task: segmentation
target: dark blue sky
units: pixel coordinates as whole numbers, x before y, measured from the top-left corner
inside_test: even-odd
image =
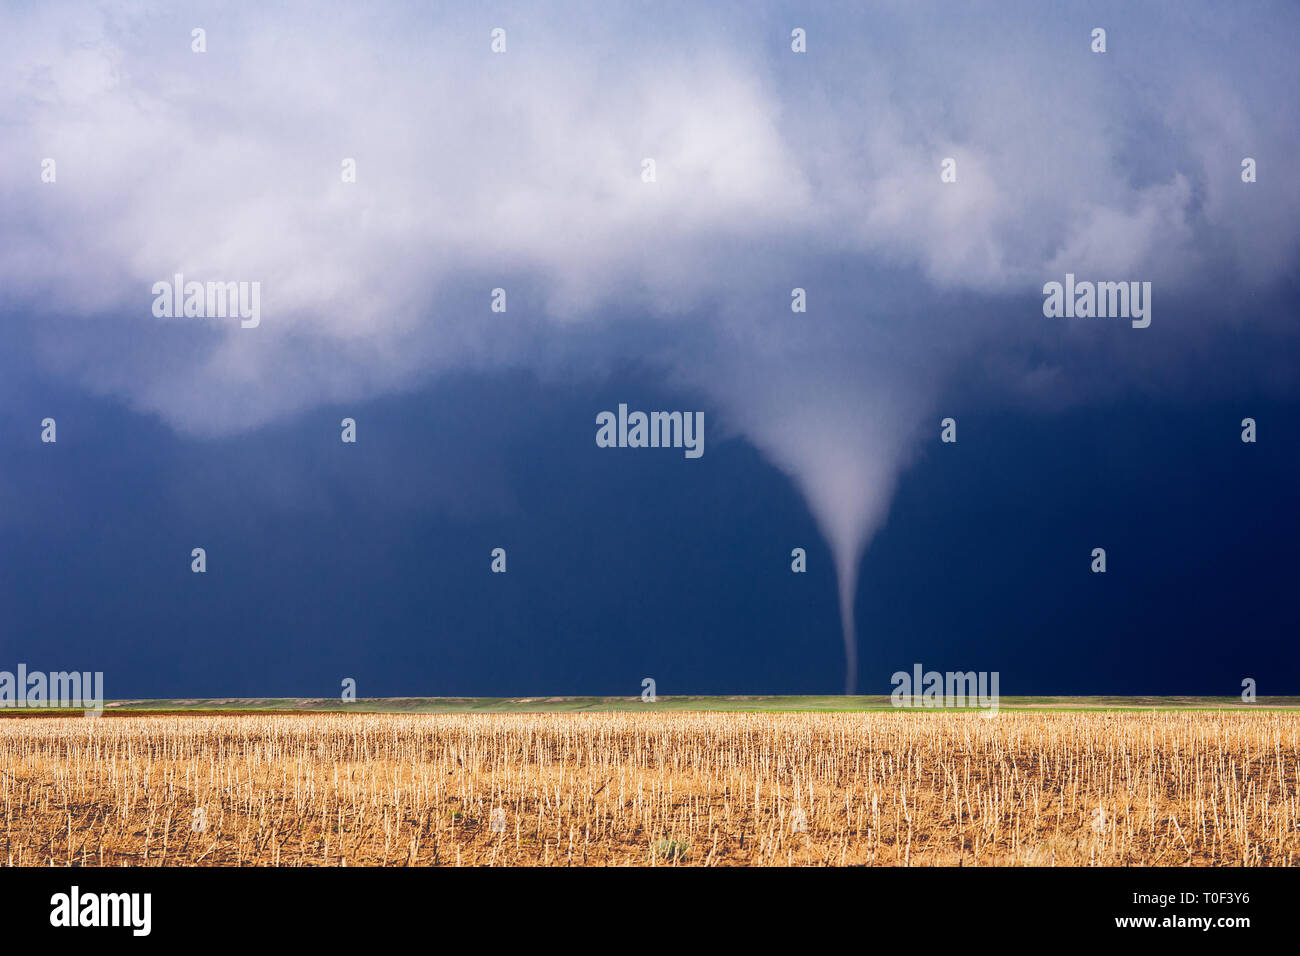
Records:
[[[801,496],[742,439],[715,440],[697,462],[676,453],[595,448],[594,413],[631,398],[647,407],[692,407],[691,396],[665,392],[650,371],[626,368],[589,387],[542,387],[528,374],[465,376],[416,393],[345,409],[328,408],[236,438],[194,442],[116,406],[33,380],[0,419],[7,477],[0,551],[5,660],[38,669],[104,670],[108,697],[332,695],[344,677],[355,677],[362,696],[637,694],[642,676],[654,676],[660,693],[815,693],[841,690],[843,661],[831,560]],[[1236,693],[1242,677],[1255,676],[1261,693],[1300,692],[1294,589],[1300,522],[1295,503],[1299,404],[1248,394],[1216,402],[1167,402],[1129,393],[1105,404],[1048,415],[964,409],[956,393],[948,407],[959,420],[958,444],[924,443],[865,559],[857,593],[863,692],[889,692],[891,672],[912,666],[1000,671],[1002,693]],[[348,412],[359,421],[359,444],[342,445],[336,424]],[[59,443],[42,445],[35,424],[47,413],[59,421]],[[1248,412],[1259,421],[1260,442],[1243,444],[1238,422]],[[799,545],[809,552],[808,574],[791,573],[789,551]],[[189,551],[207,548],[208,573],[191,574]],[[1108,573],[1088,571],[1094,546],[1107,548]],[[508,573],[491,574],[489,553],[507,548]]]

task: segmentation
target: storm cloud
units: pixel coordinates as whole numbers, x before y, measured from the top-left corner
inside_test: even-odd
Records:
[[[835,556],[851,675],[853,598],[860,559],[919,440],[938,435],[937,404],[951,376],[981,367],[985,383],[1015,400],[1086,401],[1098,382],[1213,379],[1203,344],[1216,328],[1255,321],[1258,334],[1289,336],[1243,312],[1197,305],[1285,296],[1296,280],[1300,66],[1292,55],[1300,11],[1279,3],[1228,30],[1213,4],[1049,8],[1028,4],[888,4],[868,11],[739,5],[708,10],[660,4],[615,12],[596,4],[548,5],[546,23],[525,5],[443,17],[415,5],[172,10],[125,3],[6,10],[0,40],[0,307],[12,329],[4,367],[28,364],[201,438],[238,434],[324,404],[401,392],[453,371],[532,368],[547,376],[595,377],[616,360],[648,361],[708,399],[710,416],[749,440],[800,487]],[[1043,318],[1040,288],[1065,276],[1153,283],[1154,324],[1138,332],[1122,322],[1083,329]],[[179,273],[198,280],[261,282],[261,326],[153,317],[151,285]],[[1257,159],[1259,182],[1242,183],[1240,161]],[[489,311],[492,289],[507,289],[508,312]],[[1088,48],[1094,26],[1107,29],[1107,53]],[[791,51],[791,29],[807,31],[807,53]],[[507,52],[489,49],[494,27],[506,29]],[[41,182],[42,159],[56,160],[57,182]],[[206,53],[191,52],[193,28],[206,30]],[[940,182],[943,159],[955,159],[956,183]],[[791,312],[793,289],[805,289],[807,312]],[[357,182],[340,181],[345,158],[356,160]],[[643,159],[655,160],[655,182],[642,181]]]

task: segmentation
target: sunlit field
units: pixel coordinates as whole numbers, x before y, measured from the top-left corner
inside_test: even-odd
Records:
[[[28,866],[101,865],[560,865],[1036,865],[1293,865],[1300,860],[1300,713],[1003,711],[990,719],[973,712],[883,713],[310,714],[115,716],[94,720],[43,716],[0,720],[0,863]]]

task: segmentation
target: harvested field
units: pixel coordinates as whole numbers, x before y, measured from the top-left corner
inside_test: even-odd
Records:
[[[1300,715],[1288,712],[1003,712],[989,720],[977,713],[625,713],[424,715],[267,714],[0,720],[0,861],[12,865],[852,865],[1293,865],[1300,861]]]

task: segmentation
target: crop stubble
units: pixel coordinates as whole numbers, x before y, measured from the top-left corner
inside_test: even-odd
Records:
[[[990,720],[976,713],[609,713],[601,714],[113,716],[94,720],[35,717],[0,721],[0,861],[13,865],[738,865],[1292,865],[1300,860],[1300,715],[1283,712],[1002,712]]]

